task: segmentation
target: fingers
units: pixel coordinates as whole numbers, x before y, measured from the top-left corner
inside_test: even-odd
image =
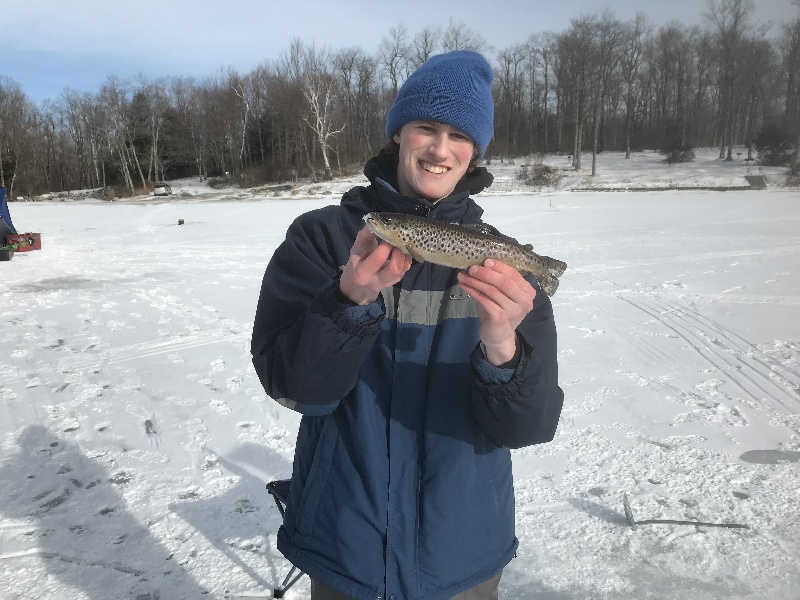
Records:
[[[458,273],[459,284],[465,292],[475,299],[477,306],[477,312],[481,322],[480,337],[486,349],[488,360],[493,364],[501,364],[509,360],[516,350],[516,329],[533,307],[536,290],[517,270],[496,260],[486,260],[483,265],[471,266],[467,272]]]
[[[378,245],[379,241],[377,237],[369,228],[365,226],[358,233],[351,248],[351,253],[362,258],[368,256]]]
[[[373,251],[367,256],[363,260],[358,266],[358,270],[367,278],[376,277],[384,284],[393,284],[411,267],[411,257],[403,253],[386,242],[381,241]]]
[[[349,298],[355,302],[362,304],[371,302],[383,288],[397,283],[409,269],[412,263],[411,258],[389,244],[378,239],[368,228],[364,227],[357,235],[352,246],[349,259],[340,279],[340,290]]]
[[[485,261],[483,265],[476,265],[469,268],[468,272],[458,274],[459,284],[469,293],[476,292],[486,299],[490,299],[501,307],[508,306],[509,302],[519,306],[524,309],[526,314],[532,309],[536,291],[530,283],[515,269],[501,262],[489,259]]]

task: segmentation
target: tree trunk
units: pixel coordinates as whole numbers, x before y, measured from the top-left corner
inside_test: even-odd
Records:
[[[592,177],[596,176],[596,162],[598,150],[599,130],[600,119],[598,114],[599,112],[599,107],[595,106],[594,123],[594,136],[592,156],[592,169],[591,173]]]
[[[625,132],[626,147],[626,151],[625,158],[630,160],[631,156],[631,145],[630,141],[631,135],[631,126],[632,118],[631,114],[632,110],[631,107],[633,102],[630,96],[626,104]]]
[[[575,116],[575,125],[573,149],[573,165],[576,170],[580,170],[581,166],[581,147],[582,129],[581,108],[579,100],[576,99]]]
[[[798,127],[798,131],[795,151],[794,155],[794,159],[792,163],[790,171],[792,175],[796,177],[800,176],[800,127]]]
[[[318,138],[323,159],[325,175],[324,176],[325,180],[329,181],[333,179],[333,175],[328,154],[327,149],[328,149],[327,142],[321,134]]]

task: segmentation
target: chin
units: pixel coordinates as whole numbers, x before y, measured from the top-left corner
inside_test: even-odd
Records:
[[[438,186],[420,186],[417,190],[420,196],[432,201],[437,201],[450,194],[453,188],[452,186],[436,185]]]

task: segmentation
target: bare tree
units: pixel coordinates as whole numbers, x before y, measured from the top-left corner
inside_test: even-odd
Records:
[[[342,106],[347,122],[355,123],[358,119],[356,107],[357,101],[358,64],[364,52],[358,47],[351,47],[334,52],[331,58],[331,65],[337,81],[336,89],[339,96],[339,102]],[[346,145],[348,150],[357,145],[358,141],[358,127],[351,127],[347,130],[346,139]]]
[[[760,108],[766,101],[772,87],[771,82],[775,79],[777,68],[777,57],[771,47],[770,42],[765,39],[760,39],[755,35],[743,41],[741,61],[741,78],[742,100],[746,105],[746,111],[742,116],[744,120],[744,130],[748,161],[753,159],[753,146],[759,120]]]
[[[609,82],[612,74],[616,69],[621,57],[620,49],[623,41],[623,25],[606,11],[597,25],[597,29],[594,58],[595,65],[590,78],[593,82],[592,86],[594,133],[592,156],[592,176],[596,176],[596,164],[601,124],[603,117],[602,112],[606,98],[609,93]]]
[[[199,91],[196,84],[192,79],[176,78],[171,81],[169,90],[173,117],[168,123],[172,126],[168,129],[165,141],[165,154],[161,164],[165,167],[184,165],[193,165],[200,180],[208,177],[207,166],[207,152],[205,139],[201,134],[201,128],[198,122],[200,118],[199,97]]]
[[[36,118],[35,109],[22,91],[18,84],[5,77],[0,79],[0,186],[8,188],[10,198],[14,198],[14,188],[19,175],[25,172],[25,162],[30,158],[32,140],[30,134]]]
[[[541,151],[549,152],[549,126],[551,81],[557,54],[557,37],[551,32],[545,32],[541,34],[530,36],[526,44],[528,73],[530,126],[529,130],[530,140],[530,152],[534,152],[535,146],[534,136],[535,126],[535,116],[539,115],[542,126],[542,138]],[[537,86],[536,77],[541,70],[541,84]]]
[[[351,125],[346,131],[348,159],[359,158],[373,153],[373,132],[379,126],[377,105],[378,99],[375,74],[377,65],[375,59],[368,56],[357,46],[334,53],[331,61],[337,80],[336,89],[343,112],[342,120]]]
[[[381,104],[379,79],[376,75],[377,71],[377,60],[364,55],[358,63],[357,71],[358,77],[356,100],[356,104],[358,111],[357,120],[365,150],[364,154],[370,156],[374,154],[374,148],[385,140],[384,128],[386,112],[385,106]]]
[[[620,67],[624,90],[625,114],[625,159],[631,159],[631,136],[635,107],[641,92],[641,69],[644,46],[644,42],[649,30],[646,18],[643,14],[637,14],[634,20],[627,24],[623,36],[620,58]]]
[[[238,157],[242,173],[247,167],[247,158],[250,153],[246,154],[247,131],[250,112],[249,92],[247,79],[237,74],[231,73],[229,79],[229,86],[240,102],[239,137],[241,141],[239,144],[239,153]]]
[[[703,140],[708,138],[708,131],[713,120],[714,94],[718,95],[718,90],[715,86],[715,74],[718,69],[716,59],[717,54],[714,48],[713,37],[710,33],[695,31],[694,42],[691,49],[696,77],[694,91],[694,116],[692,120],[695,128],[695,135],[694,146],[699,146]]]
[[[147,180],[152,181],[165,179],[165,171],[161,157],[162,130],[166,114],[170,107],[170,102],[167,90],[167,83],[164,79],[142,85],[142,92],[147,101],[147,121],[149,129],[150,150],[148,159]]]
[[[135,193],[135,185],[132,177],[138,172],[143,188],[146,182],[137,158],[133,140],[136,134],[129,129],[129,118],[130,95],[127,84],[115,76],[109,76],[101,88],[98,98],[98,103],[103,117],[102,124],[103,142],[108,152],[109,162],[116,165],[120,172],[125,186],[131,194]]]
[[[800,175],[800,13],[796,19],[783,26],[781,42],[781,47],[783,55],[783,65],[786,72],[786,100],[783,118],[783,125],[789,133],[794,132],[795,146],[795,152],[791,167],[791,173],[795,176]],[[800,0],[796,0],[795,4],[800,11]]]
[[[660,28],[647,47],[647,64],[653,92],[652,106],[656,117],[656,141],[659,148],[679,149],[684,150],[688,147],[688,116],[689,91],[692,74],[692,35],[682,24],[673,22]]]
[[[299,69],[296,73],[298,81],[309,110],[302,118],[314,134],[315,140],[320,150],[324,166],[325,179],[332,179],[333,175],[329,152],[334,149],[331,145],[331,139],[344,130],[346,122],[337,127],[334,123],[335,109],[334,105],[336,80],[329,68],[329,59],[328,52],[324,50],[317,51],[313,45],[305,47],[297,39],[296,52],[299,58]]]
[[[409,59],[409,65],[412,70],[415,69],[430,58],[437,49],[441,35],[439,27],[426,26],[414,36],[413,43],[413,51]]]
[[[591,78],[594,59],[597,17],[583,17],[573,20],[568,31],[558,37],[558,50],[561,57],[561,68],[559,72],[560,91],[569,97],[565,100],[571,105],[573,118],[573,166],[578,171],[581,167],[581,155],[588,98],[591,92]]]
[[[448,26],[445,30],[442,37],[441,44],[443,51],[462,50],[472,50],[478,52],[487,52],[491,48],[480,33],[471,29],[462,22],[458,21],[451,17]]]
[[[401,82],[405,78],[409,68],[409,53],[410,47],[407,41],[408,35],[408,31],[405,25],[399,24],[398,26],[390,28],[388,36],[382,38],[379,49],[381,57],[382,64],[391,84],[390,91],[391,95],[390,102],[392,102],[396,96]]]
[[[503,148],[503,155],[510,157],[518,152],[516,137],[523,107],[522,93],[524,86],[524,73],[522,66],[527,57],[527,52],[525,46],[517,45],[498,53],[499,66],[495,83],[497,94],[495,109],[495,134],[499,134]]]
[[[742,41],[749,25],[749,19],[755,8],[752,0],[708,0],[707,18],[715,29],[721,55],[720,88],[720,126],[722,133],[722,143],[719,157],[732,161],[732,149],[734,144],[735,126],[738,108],[737,97],[737,86],[740,68],[739,55]]]

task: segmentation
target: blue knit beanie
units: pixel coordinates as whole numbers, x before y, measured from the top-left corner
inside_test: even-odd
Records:
[[[449,125],[467,134],[478,148],[478,157],[482,157],[493,134],[493,120],[494,108],[491,90],[494,70],[480,53],[464,50],[457,50],[431,57],[416,69],[403,84],[387,117],[386,134],[390,139],[406,123],[418,120],[433,120]]]

